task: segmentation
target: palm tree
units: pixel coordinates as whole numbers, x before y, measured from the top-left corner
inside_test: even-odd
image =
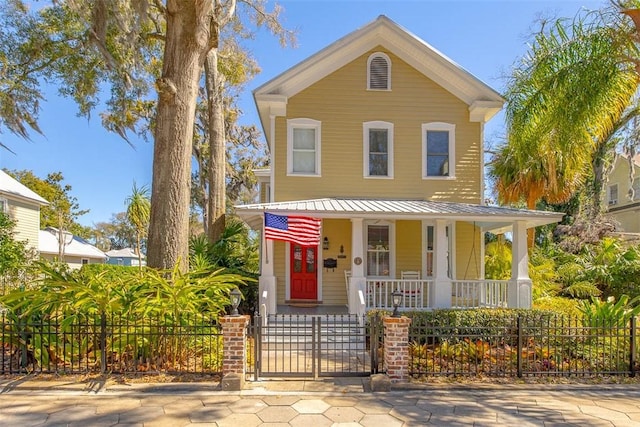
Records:
[[[147,186],[145,186],[138,188],[134,182],[131,195],[125,200],[125,204],[127,207],[126,214],[129,221],[134,227],[136,231],[136,254],[138,255],[139,267],[142,270],[142,261],[141,246],[142,238],[147,234],[150,218],[150,209],[151,205],[149,197],[149,190]]]
[[[612,137],[612,132],[619,125],[627,108],[631,105],[639,80],[632,58],[639,58],[628,19],[621,15],[617,6],[605,10],[580,14],[572,21],[558,20],[548,30],[544,24],[536,36],[530,52],[523,58],[514,71],[506,95],[507,144],[499,149],[490,166],[490,173],[495,179],[499,199],[504,203],[525,202],[531,210],[542,198],[553,204],[567,201],[586,181],[590,174],[594,156],[603,154],[597,149]],[[529,244],[534,242],[530,233]]]

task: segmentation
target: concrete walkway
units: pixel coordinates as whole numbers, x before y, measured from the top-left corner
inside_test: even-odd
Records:
[[[262,426],[302,426],[306,427],[337,426],[349,427],[356,426],[549,426],[564,425],[587,426],[640,426],[640,385],[431,385],[408,388],[396,388],[389,392],[367,392],[366,379],[316,381],[266,381],[248,384],[242,392],[223,392],[216,383],[127,384],[73,383],[29,380],[25,381],[0,380],[0,426],[223,426],[241,427]]]

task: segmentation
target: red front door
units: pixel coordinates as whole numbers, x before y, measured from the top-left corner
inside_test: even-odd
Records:
[[[291,286],[290,299],[302,299],[317,300],[317,246],[302,246],[295,244],[291,244]]]

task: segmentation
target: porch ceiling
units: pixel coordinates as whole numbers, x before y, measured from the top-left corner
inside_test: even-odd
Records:
[[[318,218],[350,218],[379,219],[410,219],[414,220],[439,219],[473,222],[482,227],[487,231],[493,231],[509,227],[515,221],[526,221],[527,228],[550,224],[561,221],[563,213],[460,203],[423,200],[350,199],[342,198],[324,198],[318,199],[252,204],[236,206],[236,213],[254,229],[261,229],[264,212],[274,213],[282,215],[306,215]]]

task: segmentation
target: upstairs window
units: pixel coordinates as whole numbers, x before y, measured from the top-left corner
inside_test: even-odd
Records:
[[[640,178],[634,178],[633,185],[632,184],[633,194],[633,200],[640,200]]]
[[[287,137],[288,152],[287,161],[288,175],[320,176],[320,138],[321,122],[310,119],[292,119],[287,121],[288,130]]]
[[[451,178],[455,176],[454,163],[455,165],[455,125],[444,123],[428,123],[422,125],[423,153],[423,178]]]
[[[618,202],[618,184],[613,184],[609,186],[608,197],[608,205],[616,205]]]
[[[8,213],[8,203],[6,199],[2,198],[0,198],[0,213]]]
[[[366,122],[363,124],[364,154],[364,177],[382,177],[386,178],[393,177],[393,124],[388,122],[374,121],[372,122]]]
[[[391,63],[389,58],[386,54],[378,52],[373,54],[369,57],[367,67],[368,67],[367,78],[367,89],[372,90],[391,90]]]

